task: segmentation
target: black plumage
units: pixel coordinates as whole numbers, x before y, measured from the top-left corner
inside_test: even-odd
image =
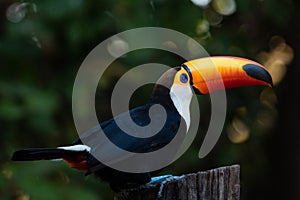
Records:
[[[167,118],[163,128],[156,135],[146,138],[140,138],[129,135],[121,130],[114,120],[116,119],[111,119],[103,122],[100,124],[102,133],[100,133],[98,127],[95,127],[88,132],[89,135],[104,133],[112,143],[121,148],[130,152],[139,153],[148,153],[162,148],[172,140],[178,131],[182,119],[169,95],[171,86],[176,72],[181,68],[177,67],[170,70],[160,79],[154,89],[151,97],[147,104],[133,109],[129,111],[132,120],[139,126],[145,126],[150,123],[149,110],[152,106],[158,104],[164,107],[167,114]],[[88,167],[86,174],[93,174],[105,181],[109,182],[112,188],[116,191],[126,188],[134,187],[149,182],[152,176],[158,173],[158,171],[143,173],[134,173],[122,172],[111,168],[101,163],[91,154],[86,152],[68,150],[52,148],[45,149],[41,148],[34,148],[15,152],[13,156],[13,160],[30,160],[51,159],[64,158],[68,155],[80,154],[85,156],[86,163]],[[109,155],[111,150],[101,143],[93,147],[105,154]],[[71,144],[74,145],[83,144],[80,137]],[[124,114],[120,114],[114,118],[120,118],[124,117]],[[159,117],[160,113],[152,113],[155,117]]]

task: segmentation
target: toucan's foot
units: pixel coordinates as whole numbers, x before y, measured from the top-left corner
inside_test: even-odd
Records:
[[[168,175],[164,175],[162,176],[152,177],[150,182],[146,185],[151,185],[158,184],[160,185],[158,193],[158,198],[161,198],[162,197],[162,193],[164,186],[164,184],[168,182],[168,181],[175,180],[183,177],[181,176],[176,176]]]
[[[169,174],[168,175],[164,175],[160,176],[152,177],[150,182],[147,184],[160,184],[166,180],[167,179],[173,176]]]

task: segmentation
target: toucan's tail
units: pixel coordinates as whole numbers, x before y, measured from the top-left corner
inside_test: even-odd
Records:
[[[25,161],[42,160],[46,160],[63,159],[72,167],[81,170],[85,170],[89,169],[89,166],[87,162],[87,159],[90,149],[88,146],[84,145],[75,145],[71,146],[52,148],[33,148],[25,149],[14,152],[12,159],[14,161]]]

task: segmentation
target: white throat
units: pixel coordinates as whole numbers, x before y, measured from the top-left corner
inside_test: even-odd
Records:
[[[177,110],[184,120],[185,120],[188,132],[190,125],[190,104],[193,94],[191,87],[188,85],[184,85],[184,86],[176,84],[173,84],[170,90],[170,96]]]

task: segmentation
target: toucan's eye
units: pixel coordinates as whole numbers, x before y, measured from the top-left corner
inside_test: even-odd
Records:
[[[187,74],[184,74],[184,73],[180,75],[180,81],[183,83],[187,83],[188,82],[188,78]]]

